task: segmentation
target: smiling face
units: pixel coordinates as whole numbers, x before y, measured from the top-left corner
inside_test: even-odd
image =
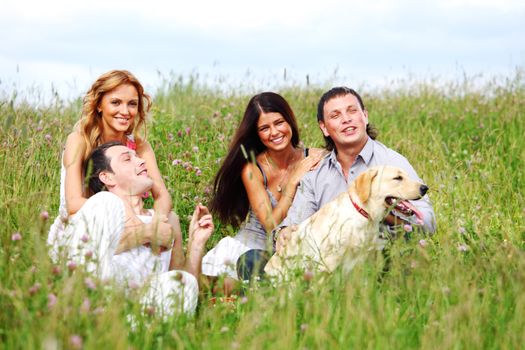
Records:
[[[145,162],[142,158],[138,157],[134,151],[124,146],[118,145],[110,148],[106,150],[105,155],[110,161],[112,172],[107,171],[101,172],[100,177],[101,181],[105,183],[109,191],[119,194],[128,195],[139,195],[151,189],[153,185],[153,181],[148,175]]]
[[[137,90],[132,84],[123,84],[104,94],[98,107],[97,110],[101,116],[104,130],[117,134],[127,132],[133,124],[136,115],[137,115],[139,107],[139,99]]]
[[[335,145],[336,149],[349,148],[353,148],[359,151],[366,144],[368,137],[366,130],[368,122],[368,116],[367,111],[362,109],[356,97],[350,93],[342,96],[337,96],[329,100],[324,104],[323,113],[324,119],[319,121],[319,125],[325,137],[331,137]]]
[[[279,151],[284,149],[290,145],[293,133],[290,125],[280,113],[273,112],[267,113],[262,112],[260,115],[257,124],[257,131],[260,139],[264,146],[270,150]]]

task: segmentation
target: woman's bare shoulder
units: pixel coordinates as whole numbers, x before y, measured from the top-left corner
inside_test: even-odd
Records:
[[[244,165],[244,166],[241,173],[243,178],[246,179],[252,179],[250,178],[254,177],[257,179],[261,179],[262,182],[262,174],[260,170],[257,165],[253,162],[249,162]]]
[[[84,138],[80,133],[80,132],[75,130],[68,135],[66,141],[65,149],[68,150],[74,149],[77,150],[79,149],[84,150],[86,146],[86,142]]]
[[[67,136],[67,140],[78,141],[84,141],[83,137],[78,130],[74,130]]]

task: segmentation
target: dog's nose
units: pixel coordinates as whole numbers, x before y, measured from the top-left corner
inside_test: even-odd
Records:
[[[428,186],[425,185],[421,185],[420,188],[420,192],[421,196],[424,196],[428,190],[429,189]]]

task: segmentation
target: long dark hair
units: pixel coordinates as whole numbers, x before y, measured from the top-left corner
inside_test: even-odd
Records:
[[[317,118],[318,122],[324,121],[324,107],[327,102],[332,99],[338,97],[345,96],[349,94],[355,96],[362,110],[365,111],[366,109],[362,99],[360,95],[353,89],[346,87],[334,87],[328,91],[323,94],[318,104],[317,111]],[[369,137],[374,140],[378,137],[378,130],[370,123],[366,126],[366,131]],[[324,136],[327,150],[332,150],[335,148],[335,144],[331,137],[328,136]]]
[[[278,94],[271,92],[264,92],[252,97],[248,103],[242,120],[233,138],[226,156],[214,180],[214,190],[209,206],[213,214],[223,223],[238,227],[245,219],[249,209],[249,203],[246,190],[243,184],[241,174],[243,167],[254,157],[266,149],[258,136],[257,125],[260,113],[280,113],[292,129],[292,147],[297,147],[299,143],[299,133],[295,116],[291,108],[284,98]]]

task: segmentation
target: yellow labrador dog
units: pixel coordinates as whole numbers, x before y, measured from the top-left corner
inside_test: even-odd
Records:
[[[289,240],[281,251],[271,258],[265,267],[266,275],[283,277],[291,269],[314,269],[331,272],[343,263],[344,270],[349,270],[358,262],[365,258],[369,250],[376,249],[382,247],[382,242],[379,238],[379,224],[390,210],[395,209],[407,216],[415,215],[418,222],[422,223],[422,214],[407,200],[416,200],[424,196],[428,189],[426,185],[411,179],[406,172],[399,168],[388,166],[382,166],[369,169],[360,175],[349,185],[348,192],[342,193],[301,224],[292,232]]]

